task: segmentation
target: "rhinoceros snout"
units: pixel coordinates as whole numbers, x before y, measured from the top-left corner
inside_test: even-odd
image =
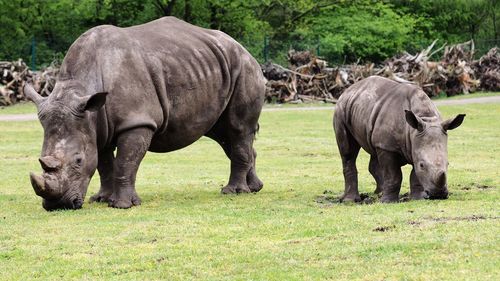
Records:
[[[83,205],[83,200],[79,197],[72,200],[67,200],[63,199],[57,200],[44,199],[42,203],[43,208],[47,211],[63,210],[74,209],[72,210],[81,209]]]
[[[428,199],[435,200],[443,200],[448,198],[449,194],[447,189],[445,188],[446,189],[436,190],[425,190],[428,196]]]

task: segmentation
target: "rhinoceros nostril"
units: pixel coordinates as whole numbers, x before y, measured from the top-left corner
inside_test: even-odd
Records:
[[[446,184],[446,176],[445,171],[444,173],[443,171],[438,174],[437,182],[437,186],[440,187],[440,188],[445,186]]]
[[[83,202],[80,198],[76,198],[72,201],[73,209],[78,209],[82,208]]]
[[[429,199],[430,195],[430,192],[428,190],[424,190],[425,193],[424,198],[425,199]]]

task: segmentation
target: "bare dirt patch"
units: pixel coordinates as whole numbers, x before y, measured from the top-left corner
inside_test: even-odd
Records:
[[[360,196],[361,200],[356,202],[345,202],[341,199],[342,195],[335,194],[330,190],[325,190],[322,195],[316,196],[315,201],[317,203],[324,206],[330,206],[334,204],[351,204],[366,205],[373,204],[379,201],[379,195],[372,193],[361,193]],[[409,193],[404,193],[406,194],[400,195],[399,202],[405,202],[410,201]]]
[[[481,215],[471,215],[471,216],[449,217],[427,217],[420,219],[422,220],[414,221],[408,221],[408,224],[414,226],[419,226],[426,222],[445,223],[456,221],[477,222],[477,221],[490,220],[495,220],[500,218],[500,217],[489,217]]]
[[[462,190],[466,190],[466,191],[478,189],[481,190],[494,189],[497,187],[488,185],[476,183],[472,183],[467,185],[458,184],[459,189]]]
[[[373,231],[378,232],[386,232],[390,230],[395,229],[396,227],[395,225],[391,225],[389,226],[379,226],[374,229],[373,230]]]
[[[330,206],[328,205],[347,203],[345,204],[352,204],[349,202],[350,203],[345,202],[341,199],[341,195],[337,195],[333,194],[333,191],[329,190],[325,190],[322,195],[320,195],[316,196],[315,201],[315,202],[324,206]],[[365,204],[372,204],[379,200],[376,194],[360,193],[361,201],[356,202],[351,203],[360,205]]]

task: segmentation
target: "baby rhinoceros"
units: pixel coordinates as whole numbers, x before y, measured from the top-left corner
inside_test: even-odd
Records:
[[[375,193],[382,193],[381,202],[398,202],[402,178],[401,166],[410,163],[413,167],[410,177],[410,199],[444,199],[448,198],[447,179],[447,131],[457,128],[463,121],[465,114],[460,114],[452,119],[443,122],[435,105],[419,87],[413,85],[396,82],[382,77],[372,76],[353,85],[343,93],[338,101],[334,117],[334,129],[339,150],[342,160],[345,183],[345,190],[342,201],[360,201],[356,164],[356,159],[361,147],[370,154],[369,170],[375,179],[377,186]]]

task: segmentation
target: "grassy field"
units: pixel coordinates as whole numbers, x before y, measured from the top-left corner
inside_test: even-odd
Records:
[[[0,106],[0,116],[4,114],[21,114],[36,113],[36,109],[35,105],[31,102],[21,102],[23,103],[16,104],[12,106],[5,106],[7,107]],[[462,95],[454,96],[449,98],[443,97],[437,97],[433,100],[444,100],[449,99],[453,100],[458,99],[465,99],[481,97],[496,96],[500,95],[500,92],[477,92],[472,94],[466,95]],[[285,107],[307,107],[312,105],[308,103],[304,103],[302,104],[269,104],[265,105],[266,108]],[[324,107],[332,106],[332,104],[328,103],[315,103],[314,106],[326,106]]]
[[[446,201],[420,201],[395,204],[343,205],[317,199],[324,194],[341,195],[343,188],[342,169],[331,125],[332,114],[331,110],[264,112],[261,118],[261,129],[255,144],[259,154],[257,170],[265,185],[261,193],[235,196],[223,196],[218,192],[228,179],[229,162],[215,142],[204,138],[188,148],[168,154],[148,153],[139,171],[137,189],[144,205],[127,210],[112,209],[98,203],[85,203],[84,208],[76,211],[45,212],[29,183],[28,171],[41,171],[37,159],[41,149],[42,131],[38,122],[0,122],[0,275],[2,280],[338,280],[498,280],[500,273],[500,210],[498,202],[500,195],[500,104],[480,104],[439,107],[445,117],[460,113],[467,113],[464,125],[449,134],[449,188],[452,194]],[[368,193],[375,189],[374,181],[367,171],[368,156],[362,152],[358,164],[361,191]],[[88,195],[98,191],[98,174],[91,182]],[[403,192],[407,192],[409,168],[405,168]]]

